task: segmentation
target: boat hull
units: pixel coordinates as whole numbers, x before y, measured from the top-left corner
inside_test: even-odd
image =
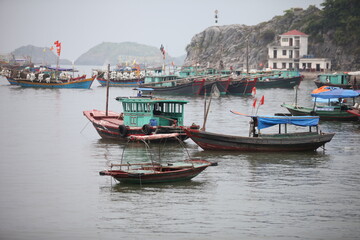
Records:
[[[204,131],[189,129],[185,129],[188,136],[198,145],[205,150],[228,151],[260,152],[280,152],[303,151],[315,151],[315,150],[331,140],[334,135],[333,133],[326,134],[308,133],[301,133],[285,134],[274,136],[245,137],[221,134],[213,133]]]
[[[142,127],[127,127],[126,134],[120,132],[120,126],[124,124],[124,120],[120,118],[120,114],[115,112],[109,111],[107,117],[105,111],[92,110],[90,111],[83,111],[84,116],[92,123],[95,129],[98,133],[103,139],[116,140],[128,140],[128,137],[133,136],[143,136],[147,135],[143,132]],[[157,126],[152,129],[152,134],[164,134],[177,133],[179,134],[178,139],[184,140],[188,138],[182,127],[178,126]],[[163,139],[158,139],[154,141],[160,141]]]
[[[10,84],[11,85],[19,85],[17,81],[13,78],[9,77],[6,77],[8,81]]]
[[[297,77],[282,78],[278,78],[266,80],[262,80],[257,82],[256,87],[260,89],[263,88],[292,88],[300,84],[302,80],[302,76],[295,76]]]
[[[349,109],[351,110],[347,110],[347,112],[357,117],[359,121],[360,119],[360,109]]]
[[[124,80],[118,81],[110,80],[109,82],[109,86],[114,87],[136,87],[140,85],[138,84],[142,84],[144,79],[142,77],[142,79]],[[107,80],[106,80],[102,78],[97,78],[97,80],[101,86],[107,86]]]
[[[357,120],[357,117],[349,113],[345,109],[343,110],[339,108],[332,111],[326,110],[315,110],[314,112],[313,108],[309,108],[296,106],[288,104],[283,104],[280,106],[287,108],[288,111],[294,116],[319,116],[321,120],[336,121],[352,121]]]
[[[160,183],[176,182],[181,181],[186,181],[191,179],[195,177],[207,168],[211,163],[207,161],[203,160],[190,160],[186,161],[187,164],[192,162],[195,164],[191,167],[188,166],[183,168],[175,168],[164,166],[163,165],[162,170],[157,169],[152,170],[151,166],[150,170],[138,171],[129,171],[115,170],[101,171],[99,175],[106,175],[111,176],[120,182],[125,183],[139,184]]]
[[[163,94],[178,95],[200,95],[205,83],[205,82],[204,78],[203,80],[196,80],[186,83],[177,84],[173,86],[158,86],[148,85],[144,84],[139,87],[148,87],[153,88],[154,92]]]
[[[231,80],[228,86],[227,93],[233,95],[251,95],[252,91],[255,86],[257,86],[257,81],[256,79],[248,81],[248,80],[243,79],[241,80]]]
[[[46,81],[41,82],[26,80],[17,80],[18,84],[22,87],[44,88],[74,88],[89,89],[94,81],[94,77],[91,78],[67,82],[62,82],[60,81],[55,83],[53,82],[44,82]]]

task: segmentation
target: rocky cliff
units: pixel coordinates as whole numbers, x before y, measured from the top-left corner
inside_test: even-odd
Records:
[[[249,57],[249,68],[260,69],[267,66],[267,62],[268,54],[267,49],[268,45],[276,43],[278,35],[294,29],[309,34],[309,41],[308,54],[321,58],[331,58],[334,70],[358,70],[360,66],[359,57],[353,53],[350,46],[338,46],[332,38],[332,34],[331,30],[322,33],[313,34],[309,33],[314,21],[318,20],[322,13],[319,9],[314,6],[309,6],[307,10],[299,9],[293,9],[287,10],[283,16],[276,16],[268,22],[264,22],[254,26],[249,26],[238,24],[223,26],[213,26],[206,29],[192,38],[191,43],[186,47],[187,55],[184,65],[191,65],[198,64],[218,68],[222,65],[227,69],[231,66],[235,69],[242,68],[246,69],[246,58]]]

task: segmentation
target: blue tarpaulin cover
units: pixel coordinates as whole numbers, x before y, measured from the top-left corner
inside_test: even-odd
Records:
[[[299,126],[314,126],[318,125],[319,121],[319,117],[317,116],[257,116],[258,122],[258,129],[261,129],[270,127],[279,124],[291,124]]]
[[[253,116],[230,110],[232,113],[243,116],[250,117],[256,117],[258,121],[258,129],[268,128],[269,127],[280,124],[291,124],[299,126],[317,126],[319,122],[319,116]]]
[[[359,92],[353,90],[345,89],[336,89],[328,91],[312,94],[310,95],[313,97],[326,99],[337,98],[353,98],[359,96]]]

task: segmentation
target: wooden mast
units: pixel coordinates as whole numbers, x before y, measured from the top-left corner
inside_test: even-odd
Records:
[[[110,64],[108,64],[108,72],[107,76],[108,74],[106,89],[107,89],[106,92],[106,116],[108,116],[108,103],[109,93],[109,89],[110,73]]]

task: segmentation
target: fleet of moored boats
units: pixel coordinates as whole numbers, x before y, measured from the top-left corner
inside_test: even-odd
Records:
[[[75,77],[75,69],[50,68],[45,66],[37,68],[28,66],[23,68],[9,66],[1,68],[1,75],[7,78],[10,84],[24,87],[47,88],[90,88],[95,78],[103,86],[124,86],[137,87],[138,95],[115,98],[122,104],[123,112],[119,113],[106,110],[89,110],[83,111],[84,116],[91,122],[100,136],[105,139],[129,141],[143,141],[147,147],[149,141],[161,141],[168,139],[183,141],[190,138],[204,150],[221,151],[267,151],[271,152],[294,151],[314,151],[333,139],[334,133],[325,133],[319,130],[318,124],[320,120],[333,120],[337,121],[356,120],[360,119],[360,106],[356,99],[360,95],[359,83],[356,79],[357,73],[320,74],[315,82],[319,88],[314,90],[311,95],[314,99],[314,107],[305,107],[294,104],[282,104],[290,113],[271,116],[248,115],[232,111],[234,114],[250,118],[249,136],[240,136],[209,132],[195,124],[184,126],[184,112],[187,101],[159,98],[157,94],[184,95],[208,95],[217,92],[218,94],[249,95],[257,88],[292,88],[299,85],[303,77],[298,71],[280,71],[260,72],[249,74],[233,71],[215,71],[214,69],[184,68],[177,74],[165,74],[160,70],[147,71],[129,67],[121,68],[111,71],[95,70],[92,76],[88,78],[84,75]],[[217,164],[202,160],[189,159],[180,162],[158,163],[160,162],[141,163],[111,164],[109,170],[101,171],[100,175],[112,176],[120,182],[145,183],[165,182],[187,180],[193,178],[208,167]],[[309,131],[295,132],[289,133],[287,125],[293,125],[305,127]],[[280,126],[279,131],[275,133],[263,133],[263,129],[276,125]],[[119,167],[118,171],[112,168]]]

